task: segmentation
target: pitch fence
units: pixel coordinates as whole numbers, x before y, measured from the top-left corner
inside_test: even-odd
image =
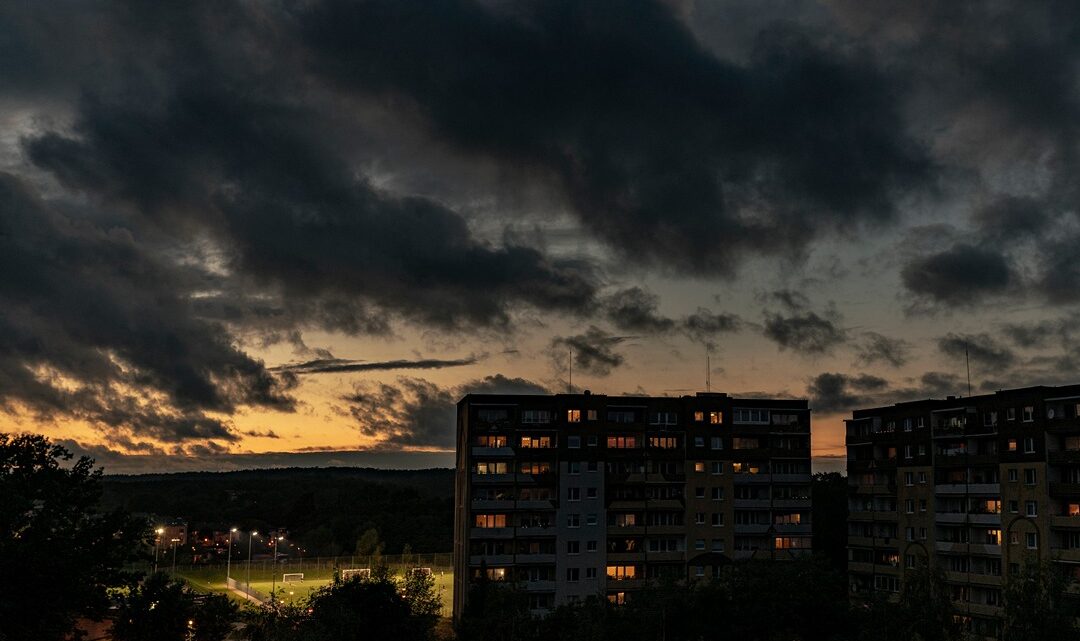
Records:
[[[337,570],[372,568],[385,565],[392,573],[399,574],[417,567],[430,568],[434,574],[453,573],[453,553],[429,553],[424,554],[372,555],[356,555],[329,557],[292,558],[279,560],[275,563],[272,559],[237,559],[236,555],[232,557],[230,576],[241,584],[246,581],[255,582],[271,581],[274,576],[279,583],[284,574],[304,574],[306,580],[326,580],[332,578]],[[209,563],[179,564],[175,566],[176,573],[182,575],[225,574],[226,562],[222,560]],[[159,569],[168,572],[172,571],[172,563],[159,563]],[[153,568],[151,564],[142,569],[149,571]]]
[[[246,583],[230,577],[227,580],[227,587],[231,590],[239,592],[247,596],[251,600],[257,601],[264,604],[269,603],[269,597],[260,591],[253,588]]]

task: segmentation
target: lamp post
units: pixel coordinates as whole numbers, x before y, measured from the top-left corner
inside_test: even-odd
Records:
[[[271,605],[273,605],[275,597],[276,583],[277,562],[278,542],[284,539],[284,537],[279,536],[273,539],[273,557],[272,580],[271,601]]]
[[[158,570],[158,560],[159,548],[162,536],[164,532],[164,528],[159,527],[155,531],[157,535],[155,538],[155,546],[154,569],[155,574]]]
[[[249,547],[247,565],[246,575],[246,579],[247,589],[250,590],[250,577],[252,545],[252,540],[255,535],[257,535],[257,531],[253,530],[249,535]]]
[[[233,536],[237,531],[235,527],[230,530],[228,541],[227,566],[226,586],[227,590],[230,587],[229,584],[231,568],[231,552]]]
[[[176,555],[177,543],[181,540],[178,538],[172,538],[171,541],[173,545],[172,574],[175,575],[176,565]]]

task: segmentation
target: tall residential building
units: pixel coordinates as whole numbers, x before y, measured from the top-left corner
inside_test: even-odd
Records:
[[[1033,387],[964,398],[918,401],[855,411],[846,428],[849,489],[849,582],[854,599],[864,598],[873,592],[898,593],[906,571],[926,564],[944,570],[957,616],[979,635],[998,637],[1004,581],[1030,560],[1050,561],[1071,572],[1080,569],[1080,385],[1057,387]]]
[[[481,579],[514,583],[528,594],[530,607],[537,612],[597,594],[622,603],[648,580],[663,577],[693,579],[712,576],[725,562],[752,557],[782,559],[810,551],[810,415],[806,401],[735,398],[715,392],[679,397],[612,397],[587,393],[552,395],[468,395],[458,403],[457,460],[454,549],[455,557],[454,613],[460,618],[472,583]]]

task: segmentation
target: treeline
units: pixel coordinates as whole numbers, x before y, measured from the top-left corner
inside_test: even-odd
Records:
[[[845,576],[822,557],[790,562],[750,562],[730,564],[717,578],[687,585],[673,582],[653,585],[631,595],[624,604],[614,605],[601,596],[591,597],[580,604],[560,607],[547,618],[530,615],[527,592],[496,583],[483,583],[473,586],[459,632],[459,641],[546,641],[569,638],[578,641],[699,641],[736,639],[746,641],[961,641],[983,638],[982,633],[956,619],[947,584],[942,575],[925,568],[908,574],[900,594],[859,605],[849,604]],[[1045,565],[1035,565],[1008,583],[1005,592],[1005,616],[1002,627],[991,636],[1008,641],[1076,641],[1080,636],[1076,623],[1076,600],[1067,596],[1065,578]]]
[[[288,528],[291,539],[304,545],[307,555],[330,556],[353,553],[360,538],[369,530],[376,530],[387,554],[401,553],[408,545],[412,551],[441,552],[452,550],[453,496],[453,470],[443,469],[407,471],[339,468],[298,468],[219,473],[188,473],[159,475],[103,477],[103,507],[188,520],[189,530],[243,528],[263,531],[279,527]]]
[[[82,638],[86,621],[111,622],[109,638],[115,641],[222,641],[226,638],[251,641],[425,640],[433,636],[441,605],[432,576],[414,572],[396,579],[384,568],[376,568],[368,578],[339,582],[313,592],[298,608],[275,601],[274,607],[249,606],[241,611],[227,596],[197,594],[183,582],[160,573],[148,575],[128,569],[149,557],[153,539],[149,522],[118,507],[102,507],[104,476],[86,456],[76,460],[69,451],[40,435],[0,435],[0,577],[0,641],[65,641]],[[369,489],[392,486],[365,484]]]

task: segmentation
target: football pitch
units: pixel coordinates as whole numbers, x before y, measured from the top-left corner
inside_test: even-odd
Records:
[[[333,570],[322,570],[304,571],[304,580],[282,583],[280,574],[274,581],[267,571],[253,571],[250,584],[253,589],[269,597],[273,588],[278,599],[290,603],[302,603],[314,590],[329,585],[333,578]],[[226,588],[225,568],[210,567],[178,570],[176,575],[185,580],[197,591],[227,594],[230,598],[242,602],[246,600],[240,595]],[[449,569],[433,569],[435,584],[434,589],[441,599],[443,616],[450,616],[453,600],[453,572]],[[242,567],[232,569],[232,578],[242,582],[246,579],[246,573]]]

